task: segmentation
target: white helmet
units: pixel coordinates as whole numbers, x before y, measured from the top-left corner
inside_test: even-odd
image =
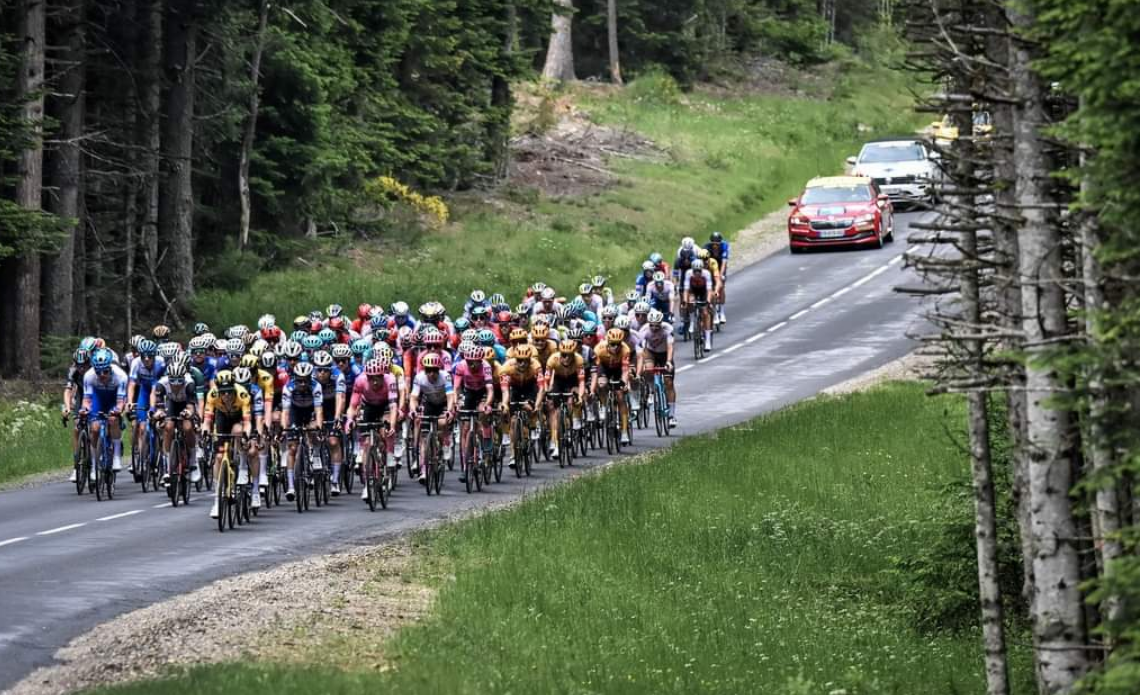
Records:
[[[685,237],[682,241],[682,248],[687,251],[692,250],[695,244],[695,240],[691,237]]]
[[[647,260],[642,263],[642,271],[653,271],[656,266],[653,262]]]
[[[614,327],[624,330],[628,330],[631,326],[631,318],[627,315],[623,315],[614,320]]]
[[[698,258],[693,260],[691,265],[691,269],[695,271],[700,271],[704,269],[704,261]]]
[[[652,326],[658,326],[663,322],[664,316],[662,312],[658,310],[651,310],[648,315],[648,323]]]

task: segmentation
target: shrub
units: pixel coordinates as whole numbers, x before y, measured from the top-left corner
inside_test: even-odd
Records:
[[[642,73],[632,82],[627,86],[627,96],[636,101],[663,104],[679,103],[681,92],[680,86],[671,74],[659,66],[652,66]]]

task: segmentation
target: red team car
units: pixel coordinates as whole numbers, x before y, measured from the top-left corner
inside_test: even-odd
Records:
[[[792,209],[788,219],[788,233],[791,253],[799,253],[808,248],[847,245],[857,245],[881,248],[885,242],[893,241],[893,208],[886,194],[881,193],[871,178],[851,176],[813,178],[798,197],[788,201]]]

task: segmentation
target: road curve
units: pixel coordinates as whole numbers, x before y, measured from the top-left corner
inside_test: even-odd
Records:
[[[388,511],[372,513],[354,496],[302,516],[286,507],[266,511],[250,526],[220,535],[207,515],[208,499],[199,495],[188,508],[169,509],[161,494],[142,494],[136,485],[124,485],[114,501],[97,503],[92,496],[77,497],[71,484],[57,483],[0,493],[0,689],[7,688],[36,668],[51,664],[55,651],[79,634],[108,619],[220,578],[352,544],[376,541],[470,509],[512,499],[575,473],[542,463],[531,480],[507,479],[479,494],[467,495],[450,475],[442,497],[426,497],[418,485],[401,484]],[[680,436],[727,426],[817,394],[823,389],[902,356],[915,346],[905,335],[920,322],[917,303],[892,291],[902,280],[904,241],[880,249],[791,255],[784,251],[730,275],[727,326],[715,339],[715,352],[694,364],[690,345],[677,343]],[[633,453],[666,444],[648,430],[635,437]],[[896,216],[896,238],[903,240],[918,214]],[[601,464],[607,458],[598,454],[579,463],[582,468]]]

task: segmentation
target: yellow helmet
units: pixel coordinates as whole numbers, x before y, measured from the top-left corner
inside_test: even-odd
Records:
[[[511,329],[509,336],[509,341],[513,343],[517,342],[526,341],[528,337],[526,330],[518,327]]]
[[[532,331],[533,337],[537,340],[545,340],[549,338],[550,334],[550,328],[545,322],[538,322],[533,326]]]
[[[609,344],[616,345],[622,343],[624,339],[625,335],[624,331],[618,328],[611,328],[606,334],[606,339]]]
[[[256,368],[258,365],[258,356],[250,353],[243,356],[240,362],[240,366],[252,369]]]
[[[536,353],[534,347],[528,344],[522,344],[514,347],[512,350],[514,354],[512,355],[514,359],[520,362],[528,362],[535,357]]]
[[[559,345],[559,352],[563,355],[567,355],[567,356],[575,354],[578,350],[577,344],[574,340],[565,339]]]
[[[701,248],[697,252],[697,257],[703,260],[707,260],[711,254],[707,249]]]

